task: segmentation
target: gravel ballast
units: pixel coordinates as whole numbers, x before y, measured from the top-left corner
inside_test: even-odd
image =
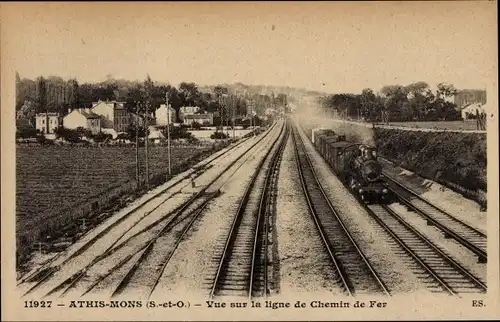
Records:
[[[317,175],[325,191],[336,210],[354,239],[387,287],[392,294],[419,291],[426,291],[425,285],[419,281],[413,272],[409,269],[406,256],[395,253],[397,246],[391,247],[391,240],[385,232],[381,230],[379,226],[333,173],[329,166],[315,149],[304,133],[300,130],[299,132],[305,144],[306,149],[311,159]]]
[[[290,134],[283,156],[279,176],[277,203],[277,215],[276,222],[279,263],[279,286],[280,294],[285,295],[300,293],[323,293],[330,295],[341,293],[338,288],[329,276],[332,270],[328,257],[310,213],[302,190],[297,168],[292,136]]]

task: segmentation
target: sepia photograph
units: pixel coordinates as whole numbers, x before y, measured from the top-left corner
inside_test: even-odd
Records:
[[[375,1],[371,2],[135,2],[1,3],[0,10],[2,181],[2,319],[9,320],[251,320],[500,319],[499,271],[497,1]]]

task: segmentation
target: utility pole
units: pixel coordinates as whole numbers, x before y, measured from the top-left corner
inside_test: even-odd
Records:
[[[232,124],[233,138],[233,142],[235,139],[235,99],[233,95],[232,98]]]
[[[47,88],[45,98],[46,96],[45,103],[45,127],[46,135],[49,134],[49,124],[48,107],[48,97],[50,93],[50,85],[47,80]]]
[[[170,179],[171,173],[171,156],[170,137],[170,109],[168,97],[168,91],[166,94],[166,98],[167,118],[167,144],[168,164],[168,173]]]
[[[138,127],[139,119],[138,110],[140,102],[136,102],[136,109],[134,127],[135,125],[135,130],[136,138],[135,136],[136,148],[136,184],[138,190],[140,187],[139,168],[139,148],[138,131]]]
[[[149,102],[150,101],[146,100],[145,105],[145,153],[145,162],[146,182],[146,189],[149,190],[149,177],[148,148],[148,129],[149,109]]]
[[[230,105],[229,104],[229,98],[226,94],[225,99],[225,103],[226,111],[225,115],[226,121],[226,135],[229,139],[229,128],[228,130],[229,124],[229,110],[228,110]]]

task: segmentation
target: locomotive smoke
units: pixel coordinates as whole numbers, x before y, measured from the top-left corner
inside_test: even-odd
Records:
[[[294,111],[295,117],[305,129],[309,136],[312,128],[325,128],[334,130],[337,133],[341,135],[346,135],[347,140],[355,142],[360,142],[364,144],[375,146],[374,132],[371,124],[356,124],[336,118],[333,114],[328,112],[323,108],[318,100],[318,97],[310,96],[304,96],[298,103]]]

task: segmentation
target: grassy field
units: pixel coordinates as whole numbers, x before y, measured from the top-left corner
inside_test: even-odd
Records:
[[[390,122],[389,125],[416,128],[423,128],[445,130],[477,130],[476,124],[476,120],[466,120],[464,121],[454,121],[438,122],[440,121],[432,122]]]
[[[134,147],[109,148],[35,147],[17,146],[16,151],[16,215],[26,220],[50,208],[60,209],[104,191],[111,186],[123,182],[135,180],[135,151]],[[151,147],[150,152],[150,174],[166,172],[168,164],[167,157],[167,149],[163,147]],[[172,161],[173,167],[177,163],[192,156],[203,149],[184,148],[172,148]],[[140,169],[143,174],[145,170],[144,148],[140,149]]]
[[[84,148],[48,146],[16,146],[16,241],[17,265],[24,265],[31,256],[31,246],[40,240],[77,237],[79,233],[78,219],[85,218],[89,224],[95,225],[105,218],[102,214],[108,216],[114,210],[107,210],[122,205],[125,199],[119,200],[115,198],[131,198],[136,192],[135,177],[136,173],[135,162],[135,147],[108,147],[102,148],[94,147]],[[215,151],[211,145],[203,146],[185,146],[172,148],[172,170],[174,174],[197,162],[207,155]],[[149,161],[150,177],[153,186],[164,183],[168,165],[167,147],[150,147]],[[140,148],[140,167],[141,177],[144,181],[145,165],[144,148]]]

